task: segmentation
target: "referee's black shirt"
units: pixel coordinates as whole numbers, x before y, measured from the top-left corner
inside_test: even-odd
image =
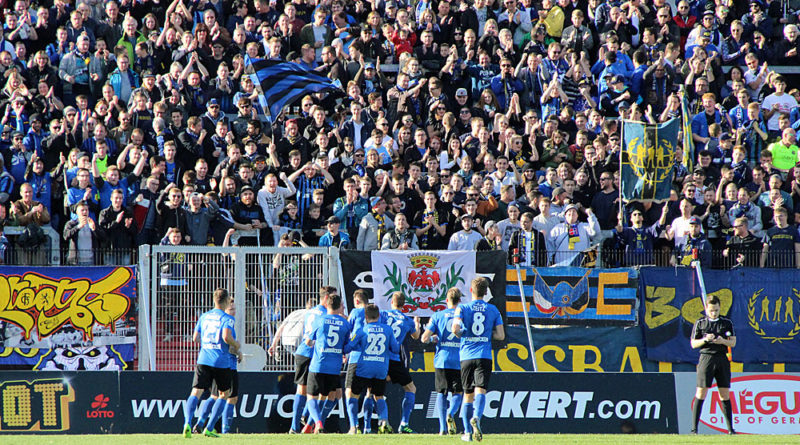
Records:
[[[706,334],[711,333],[718,337],[726,339],[735,336],[734,329],[732,323],[729,319],[722,317],[713,320],[705,316],[696,321],[693,328],[692,335],[692,339],[698,340],[703,338]],[[705,354],[726,356],[729,347],[719,344],[707,343],[700,348],[700,353]]]

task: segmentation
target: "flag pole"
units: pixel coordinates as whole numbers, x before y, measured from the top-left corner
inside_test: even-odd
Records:
[[[515,266],[517,274],[517,281],[519,288],[521,300],[524,322],[525,320],[526,331],[529,345],[530,355],[532,363],[533,371],[537,372],[537,368],[536,357],[529,319],[529,312],[526,308],[526,299],[524,291],[524,287],[522,283],[521,272],[518,262]]]
[[[621,119],[620,134],[620,144],[621,144],[619,152],[620,162],[620,175],[622,171],[623,155],[623,151],[625,147],[624,133],[625,119],[623,118]],[[622,179],[620,176],[620,189],[618,190],[619,196],[619,211],[618,213],[623,215],[623,219],[624,221],[624,206],[622,194]],[[620,225],[623,225],[623,221],[618,221]]]

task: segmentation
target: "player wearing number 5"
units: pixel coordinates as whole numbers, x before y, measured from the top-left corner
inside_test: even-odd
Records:
[[[315,321],[311,332],[305,339],[307,345],[314,347],[312,358],[309,366],[308,385],[310,424],[315,425],[315,433],[324,433],[321,401],[327,398],[329,402],[335,402],[337,392],[340,388],[340,373],[342,365],[343,355],[349,353],[352,347],[348,342],[350,335],[350,326],[346,318],[341,315],[342,301],[340,295],[330,294],[325,304],[327,313]]]
[[[455,312],[452,330],[460,339],[460,359],[462,383],[465,394],[461,410],[461,416],[465,431],[462,441],[482,441],[482,433],[480,422],[486,403],[486,394],[492,370],[492,339],[502,341],[505,337],[502,319],[496,307],[484,301],[488,288],[488,279],[478,276],[471,283],[472,302],[458,305]]]
[[[720,398],[722,402],[722,410],[727,423],[729,434],[735,434],[732,421],[732,408],[730,397],[731,369],[727,355],[728,349],[736,346],[736,338],[732,322],[728,319],[720,316],[720,302],[718,296],[709,296],[706,301],[705,309],[706,315],[695,322],[690,342],[693,349],[700,349],[700,356],[697,368],[697,385],[693,410],[693,421],[692,432],[697,433],[698,422],[702,412],[703,405],[708,389],[716,379]]]
[[[460,359],[459,354],[460,340],[452,331],[453,322],[455,317],[455,309],[460,302],[463,293],[457,288],[452,288],[447,291],[446,297],[447,309],[433,314],[422,335],[422,343],[436,342],[434,359],[436,400],[437,412],[439,419],[440,435],[456,434],[457,430],[454,418],[460,407],[463,395],[463,388],[460,370]],[[453,394],[449,410],[447,404],[447,392]]]
[[[400,348],[393,334],[392,328],[386,324],[380,322],[380,311],[376,305],[369,305],[364,308],[365,324],[354,332],[353,341],[353,352],[359,352],[358,360],[352,378],[347,385],[347,410],[350,423],[349,434],[356,434],[358,426],[358,398],[364,389],[369,389],[371,394],[376,397],[379,417],[379,431],[385,432],[388,428],[388,411],[385,399],[386,378],[388,373],[390,353],[398,353]],[[365,425],[369,425],[370,419],[365,419]]]
[[[202,343],[198,357],[192,391],[184,406],[184,413],[185,419],[183,432],[184,437],[191,438],[191,426],[194,413],[204,390],[210,389],[212,381],[216,384],[219,394],[219,400],[225,400],[232,385],[233,371],[230,367],[230,354],[240,355],[240,347],[239,342],[235,340],[234,318],[225,312],[230,304],[230,299],[227,290],[220,288],[213,292],[214,309],[201,315],[197,323],[193,336],[193,341]],[[209,430],[208,425],[213,428],[223,411],[224,403],[215,403],[203,434],[209,437],[219,437],[215,431]]]

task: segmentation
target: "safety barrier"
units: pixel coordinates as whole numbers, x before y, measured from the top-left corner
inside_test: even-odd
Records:
[[[323,284],[337,283],[338,253],[323,248],[231,247],[183,246],[141,246],[139,255],[140,291],[142,306],[140,321],[140,339],[139,369],[183,371],[194,369],[199,344],[192,342],[192,334],[199,315],[213,307],[212,296],[214,289],[221,287],[227,289],[234,299],[237,339],[245,345],[254,345],[250,350],[257,354],[264,354],[281,322],[292,312],[306,308],[307,301],[317,298],[319,289]],[[278,354],[268,361],[263,357],[252,357],[265,363],[257,369],[281,371],[293,369],[294,363],[291,349],[281,348]]]

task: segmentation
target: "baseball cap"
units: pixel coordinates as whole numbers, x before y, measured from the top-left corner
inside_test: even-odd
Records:
[[[465,213],[458,219],[463,220],[468,218],[470,219],[474,219],[473,216],[467,213]]]
[[[374,69],[375,69],[375,64],[372,62],[367,62],[364,67],[365,70]]]
[[[731,135],[729,133],[725,132],[721,134],[719,138],[720,141],[726,140],[730,140],[731,139]]]
[[[29,117],[29,121],[32,122],[36,121],[41,123],[42,121],[41,115],[38,113],[34,113]]]
[[[378,196],[370,198],[370,206],[373,208],[377,206],[383,199],[381,196]]]
[[[552,197],[554,198],[561,194],[565,193],[566,192],[564,188],[560,187],[556,187],[552,192]]]
[[[212,98],[212,99],[208,101],[207,106],[212,106],[210,105],[219,106],[219,102],[214,98]]]
[[[243,186],[240,191],[240,194],[242,194],[246,192],[250,192],[254,193],[254,189],[251,186],[247,185],[245,186]]]
[[[464,88],[459,88],[456,92],[456,96],[459,97],[469,96],[468,95],[468,93],[466,89]]]
[[[495,227],[497,226],[497,222],[491,220],[486,222],[484,227],[485,231],[488,231],[490,228]]]
[[[700,34],[699,36],[700,38],[711,39],[711,31],[707,30],[703,30]]]
[[[568,204],[564,209],[564,213],[565,213],[570,210],[573,210],[578,211],[578,207],[577,206],[573,204]]]
[[[700,218],[696,216],[692,216],[689,220],[689,224],[692,225],[692,224],[696,225],[700,225],[701,223],[701,222]]]

